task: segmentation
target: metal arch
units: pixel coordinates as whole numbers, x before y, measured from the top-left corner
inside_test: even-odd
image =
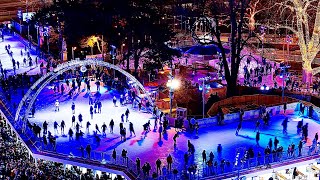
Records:
[[[29,98],[30,95],[33,90],[41,83],[41,85],[36,92],[28,105],[27,109],[25,113],[26,117],[29,113],[31,107],[39,94],[46,85],[60,74],[73,68],[85,65],[95,65],[112,68],[118,71],[126,76],[135,83],[135,86],[139,87],[146,95],[146,97],[152,106],[154,105],[154,104],[152,100],[142,84],[133,76],[127,72],[123,70],[117,66],[114,65],[103,61],[98,61],[93,59],[90,59],[86,60],[74,60],[60,65],[51,72],[40,78],[28,91],[25,95],[22,100],[19,104],[19,106],[16,112],[16,115],[15,120],[17,120],[20,114],[24,101]],[[47,78],[48,78],[44,83],[43,81]]]
[[[27,92],[23,97],[18,106],[15,117],[15,121],[17,121],[19,117],[19,115],[23,105],[25,102],[29,97],[33,90],[40,84],[41,84],[42,81],[53,74],[54,73],[51,72],[47,73],[47,74],[43,76],[39,79],[29,88]]]

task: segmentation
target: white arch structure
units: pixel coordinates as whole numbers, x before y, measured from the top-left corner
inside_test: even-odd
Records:
[[[89,65],[93,65],[111,68],[116,70],[123,74],[133,82],[133,86],[137,89],[137,93],[138,97],[140,94],[140,90],[146,95],[145,97],[147,98],[150,103],[151,107],[152,106],[154,105],[152,100],[142,84],[133,76],[119,67],[115,65],[102,61],[100,61],[96,59],[87,59],[85,60],[73,60],[66,63],[61,64],[52,71],[43,76],[34,83],[26,93],[20,102],[15,115],[15,121],[22,120],[21,117],[26,118],[28,117],[31,108],[40,92],[53,80],[63,73],[74,68]]]

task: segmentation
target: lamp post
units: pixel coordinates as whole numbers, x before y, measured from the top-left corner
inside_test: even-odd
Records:
[[[75,59],[74,56],[74,50],[76,50],[76,47],[72,47],[72,59],[74,60]]]
[[[169,77],[167,84],[167,86],[169,89],[170,106],[170,117],[172,117],[172,112],[173,100],[174,92],[178,87],[179,89],[180,84],[179,80],[175,79],[174,78],[172,74],[170,74]]]
[[[205,86],[205,82],[211,79],[210,78],[209,76],[201,78],[200,78],[197,80],[202,81],[202,89],[201,89],[199,85],[199,89],[200,91],[202,90],[202,118],[206,117],[205,116],[205,93],[207,88]]]

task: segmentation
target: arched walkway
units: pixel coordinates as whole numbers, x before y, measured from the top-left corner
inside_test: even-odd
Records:
[[[138,96],[140,95],[140,91],[141,91],[147,96],[145,96],[153,107],[153,102],[142,84],[133,76],[127,72],[117,66],[103,61],[99,61],[94,59],[88,59],[86,60],[75,60],[71,61],[61,64],[51,72],[49,72],[34,83],[24,96],[20,102],[16,112],[15,119],[15,121],[22,120],[23,118],[27,118],[31,108],[40,92],[53,80],[57,78],[58,76],[67,71],[78,67],[89,65],[94,65],[103,67],[107,67],[118,71],[123,74],[133,82],[133,86],[138,90]]]

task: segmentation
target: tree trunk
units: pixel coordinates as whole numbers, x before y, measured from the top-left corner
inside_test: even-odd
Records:
[[[302,78],[302,82],[306,84],[308,83],[308,85],[311,85],[312,83],[313,73],[312,75],[312,70],[307,69],[303,69]]]
[[[304,60],[303,61],[303,67],[302,78],[302,82],[306,84],[307,83],[309,83],[310,86],[312,83],[312,76],[313,76],[312,72],[312,68],[311,64],[312,64],[310,60],[306,59]]]
[[[230,77],[232,78],[228,81],[227,82],[227,97],[230,97],[238,95],[237,90],[237,77]]]

